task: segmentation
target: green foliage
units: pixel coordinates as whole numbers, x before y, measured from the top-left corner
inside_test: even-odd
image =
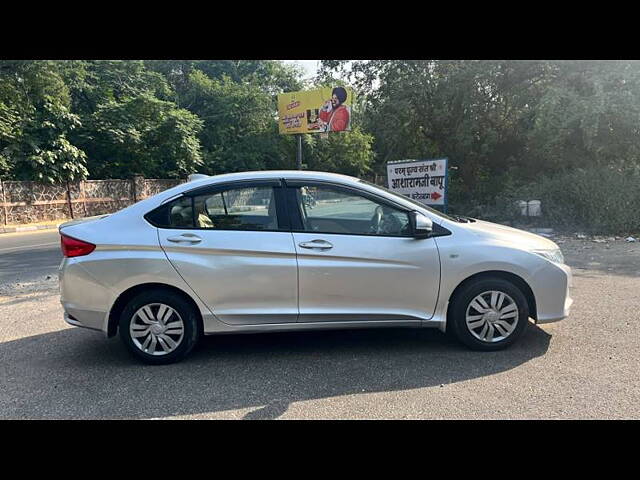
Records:
[[[74,107],[81,116],[83,127],[74,132],[72,140],[88,154],[91,176],[101,178],[125,178],[137,173],[152,177],[181,177],[191,172],[201,164],[202,159],[198,137],[203,123],[190,112],[176,107],[172,100],[174,94],[168,82],[162,74],[147,69],[143,61],[73,61],[61,63],[61,69],[69,86]]]
[[[119,102],[145,94],[164,100],[171,100],[173,96],[172,89],[164,76],[157,72],[149,71],[141,61],[104,60],[92,61],[83,60],[58,62],[60,71],[70,92],[74,112],[83,116],[95,113],[100,105],[111,102]]]
[[[547,169],[558,170],[596,165],[617,164],[631,160],[637,160],[640,155],[640,145],[638,141],[640,114],[640,62],[599,61],[584,62],[556,62],[552,64],[547,87],[541,96],[536,110],[532,117],[531,129],[526,133],[532,154],[532,164]],[[528,168],[528,174],[535,173],[532,168]]]
[[[276,94],[288,91],[295,91],[303,89],[303,83],[301,79],[302,71],[294,66],[277,61],[261,60],[164,60],[146,62],[149,68],[164,75],[175,91],[179,105],[189,109],[189,92],[192,81],[191,77],[192,73],[202,73],[208,78],[214,80],[221,80],[225,77],[237,84],[251,85],[259,88],[260,91],[275,98]]]
[[[248,170],[295,168],[296,147],[294,138],[278,134],[276,94],[305,88],[300,68],[271,60],[164,60],[160,61],[80,60],[76,61],[0,61],[0,176],[12,178],[54,181],[84,178],[124,178],[136,174],[152,177],[183,177],[195,171],[212,174]],[[358,174],[369,170],[373,156],[371,136],[359,130],[316,143],[310,137],[305,149],[305,163],[319,169]],[[354,112],[354,122],[360,112],[359,106]]]
[[[3,101],[0,101],[0,178],[6,177],[11,169],[11,160],[8,156],[9,151],[8,147],[16,141],[19,135],[20,114],[10,105],[6,105]]]
[[[68,138],[69,134],[81,125],[79,117],[71,112],[69,91],[62,78],[55,63],[46,61],[0,61],[0,169],[3,174],[18,179],[32,179],[47,182],[72,180],[86,176],[86,154],[70,142]]]
[[[352,112],[353,130],[322,138],[318,135],[304,135],[302,160],[309,168],[359,176],[386,173],[385,162],[413,158],[450,158],[450,208],[457,213],[495,218],[513,216],[513,200],[539,198],[548,221],[597,230],[640,229],[637,218],[640,154],[640,61],[510,61],[384,60],[362,61],[325,60],[314,82],[303,81],[301,69],[271,60],[164,60],[158,61],[83,60],[77,61],[0,61],[0,177],[8,179],[26,179],[53,182],[86,178],[114,178],[140,174],[150,177],[182,177],[195,171],[214,174],[236,171],[295,168],[296,137],[278,134],[276,104],[277,93],[336,84],[350,85],[357,96]]]
[[[542,176],[536,182],[508,189],[500,196],[498,208],[492,209],[492,213],[500,212],[500,219],[523,220],[514,207],[515,201],[536,199],[541,200],[544,218],[546,223],[561,230],[578,229],[588,233],[604,233],[624,235],[640,231],[640,188],[640,168],[636,165],[598,167],[594,166],[576,169],[552,176]]]
[[[374,136],[375,172],[384,173],[386,162],[400,159],[448,157],[452,167],[450,185],[450,208],[456,212],[490,216],[506,215],[512,210],[511,195],[523,189],[534,190],[538,196],[546,195],[556,203],[546,219],[554,222],[569,221],[591,228],[623,228],[623,219],[630,225],[637,225],[634,214],[621,204],[609,203],[601,186],[590,182],[594,175],[576,173],[576,168],[591,172],[600,167],[608,188],[638,189],[637,176],[624,181],[615,170],[640,165],[640,61],[510,61],[382,60],[349,62],[323,61],[320,78],[347,77],[365,99],[363,129]],[[588,197],[582,196],[575,190],[577,184],[594,193]],[[599,216],[592,220],[585,212]],[[561,182],[570,182],[563,191]]]
[[[375,169],[382,174],[387,161],[411,158],[429,158],[447,156],[459,169],[458,174],[464,181],[462,185],[465,189],[474,190],[481,170],[485,168],[494,173],[508,167],[520,152],[523,140],[521,127],[539,93],[536,82],[546,67],[540,62],[423,61],[370,61],[353,64],[353,76],[356,87],[367,96],[367,114],[363,120],[365,128],[374,135],[378,162]]]
[[[265,94],[257,85],[236,83],[229,76],[224,76],[220,79],[212,79],[202,72],[196,70],[190,74],[188,87],[182,92],[183,100],[204,122],[204,128],[200,138],[205,151],[204,172],[212,174],[237,171],[265,169],[278,154],[274,149],[277,144],[272,137],[274,118],[273,106],[270,96]]]
[[[89,167],[97,176],[109,178],[125,178],[137,173],[141,173],[148,177],[183,177],[198,168],[202,163],[202,159],[197,135],[202,127],[202,121],[191,112],[181,109],[177,109],[173,103],[160,100],[147,94],[143,94],[119,103],[113,101],[100,105],[95,113],[89,117],[82,142],[90,157]]]
[[[305,162],[310,170],[319,170],[345,174],[355,176],[361,176],[370,172],[374,156],[372,148],[373,138],[370,134],[365,133],[357,126],[350,131],[334,134],[330,134],[327,139],[321,139],[311,135],[307,135]]]

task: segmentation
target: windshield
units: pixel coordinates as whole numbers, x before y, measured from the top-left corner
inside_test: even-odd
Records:
[[[401,194],[395,192],[385,187],[378,185],[372,183],[365,180],[359,179],[360,182],[377,188],[382,190],[390,194],[395,197],[398,197],[415,205],[425,209],[434,214],[442,218],[446,219],[450,221],[457,221],[456,219],[435,209]]]

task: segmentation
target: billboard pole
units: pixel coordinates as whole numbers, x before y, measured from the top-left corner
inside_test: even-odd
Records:
[[[297,170],[302,170],[302,134],[296,134],[297,140],[297,151],[296,158]]]

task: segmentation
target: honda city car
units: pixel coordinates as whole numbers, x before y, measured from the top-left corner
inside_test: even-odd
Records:
[[[560,320],[569,315],[571,274],[557,245],[549,239],[509,227],[470,218],[448,215],[379,186],[344,175],[305,171],[267,171],[237,173],[201,178],[177,186],[107,216],[70,222],[59,226],[64,257],[58,272],[65,321],[72,325],[102,331],[108,338],[119,334],[127,349],[141,360],[154,364],[175,362],[185,357],[203,335],[371,327],[434,327],[450,333],[473,350],[498,350],[510,345],[523,335],[531,319],[538,324]]]

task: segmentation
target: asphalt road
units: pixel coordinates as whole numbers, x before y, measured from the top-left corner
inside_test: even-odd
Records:
[[[60,237],[57,230],[44,230],[46,231],[10,234],[0,234],[0,284],[15,282],[19,283],[32,281],[44,275],[56,275],[57,268],[61,261],[62,255],[60,248]]]
[[[138,363],[127,354],[118,338],[107,340],[99,333],[67,326],[62,319],[57,288],[57,269],[61,256],[56,232],[0,236],[0,418],[216,418],[259,419],[285,418],[320,419],[396,418],[401,419],[640,418],[640,336],[638,332],[640,317],[640,245],[618,241],[605,244],[573,240],[561,241],[568,263],[574,267],[573,310],[568,320],[540,327],[531,325],[525,336],[509,350],[487,353],[471,352],[437,331],[393,329],[207,337],[190,357],[176,365],[153,367]]]

